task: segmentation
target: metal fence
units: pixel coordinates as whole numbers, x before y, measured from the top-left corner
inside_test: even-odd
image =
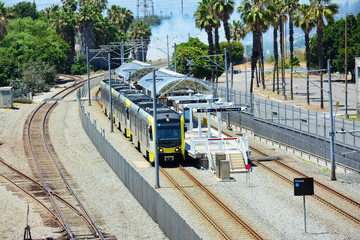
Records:
[[[253,109],[249,109],[245,112],[230,112],[230,119],[231,123],[253,130],[255,135],[261,136],[272,139],[285,145],[290,146],[305,152],[313,154],[326,160],[330,160],[330,122],[329,115],[313,112],[297,107],[253,96]],[[336,134],[335,141],[335,155],[337,163],[356,170],[360,171],[360,135],[352,134]],[[251,106],[251,94],[239,91],[232,91],[229,98],[237,105],[247,105]],[[335,131],[360,129],[360,123],[354,121],[350,122],[343,119],[335,119]],[[226,96],[226,88],[218,87],[218,94],[225,99]],[[226,114],[223,114],[222,118],[226,119]]]
[[[89,114],[86,114],[85,107],[86,104],[81,104],[80,98],[87,94],[87,87],[84,87],[77,92],[77,100],[79,108],[79,113],[83,128],[99,152],[119,178],[142,206],[159,226],[167,237],[171,239],[176,239],[183,240],[192,239],[196,240],[200,238],[195,232],[177,213],[162,197],[120,154],[105,138],[97,129],[90,119]],[[91,86],[98,85],[100,81],[104,79],[104,76],[91,80]]]

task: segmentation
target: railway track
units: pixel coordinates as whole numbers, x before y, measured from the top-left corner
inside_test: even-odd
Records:
[[[333,210],[349,219],[355,223],[360,224],[360,203],[329,187],[325,185],[314,179],[314,190],[315,194],[311,197],[317,200]],[[301,177],[308,177],[307,175],[295,169],[288,165],[274,159],[273,160],[261,162],[262,161],[252,160],[256,165],[262,167],[283,180],[287,183],[293,185],[293,179]],[[250,146],[250,149],[254,152],[263,157],[271,158],[271,156],[267,154],[260,150]],[[223,132],[224,136],[232,137],[229,133]],[[216,129],[213,125],[212,127]]]
[[[314,179],[314,190],[315,194],[311,197],[315,199],[334,210],[338,213],[358,224],[360,224],[360,203],[331,188],[325,185]],[[265,169],[283,180],[289,184],[293,185],[293,179],[300,177],[308,177],[308,176],[293,168],[283,163],[276,160],[272,160],[269,162],[261,162],[256,160],[252,160],[252,162],[259,166],[263,167]],[[269,155],[257,149],[251,147],[251,151],[259,153],[258,154],[265,157],[270,157]]]
[[[25,151],[30,165],[35,177],[34,181],[40,183],[42,188],[40,192],[37,186],[34,191],[27,191],[44,204],[51,212],[53,217],[57,224],[63,231],[64,238],[69,239],[105,239],[105,237],[87,211],[76,194],[70,176],[66,172],[54,150],[49,136],[48,127],[49,116],[57,104],[57,100],[64,98],[82,85],[82,79],[73,77],[75,81],[72,86],[65,89],[54,95],[55,101],[47,101],[42,103],[39,107],[34,110],[32,114],[27,120],[24,125],[23,136],[25,147]]]
[[[176,187],[216,230],[219,238],[230,239],[263,239],[258,232],[253,229],[246,221],[235,213],[203,185],[198,181],[184,168],[181,165],[179,168],[169,169],[160,168],[160,172]]]

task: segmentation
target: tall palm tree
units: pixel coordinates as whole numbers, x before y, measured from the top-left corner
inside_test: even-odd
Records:
[[[228,44],[229,56],[229,63],[232,62],[231,52],[230,37],[230,31],[228,21],[234,9],[235,3],[233,0],[214,0],[212,7],[212,11],[215,17],[222,21],[224,26],[225,36],[227,40]]]
[[[334,21],[334,15],[339,12],[338,11],[338,4],[333,4],[332,5],[331,0],[310,0],[310,3],[312,7],[312,13],[315,17],[317,20],[317,47],[319,66],[319,67],[321,71],[324,67],[323,46],[322,42],[323,36],[323,30],[325,26],[325,18],[328,23]],[[321,72],[320,76],[321,76],[320,82],[321,92],[321,106],[322,110],[324,108],[323,89],[323,77]]]
[[[305,35],[306,58],[307,75],[307,79],[309,79],[310,61],[311,61],[310,56],[310,40],[309,35],[313,28],[317,25],[315,17],[311,14],[312,10],[309,4],[303,4],[299,5],[299,15],[296,19],[295,22],[295,26],[301,28],[303,31]],[[307,82],[307,104],[310,105],[309,88],[309,81],[305,81]]]
[[[231,36],[232,40],[237,41],[239,41],[245,38],[247,33],[248,33],[248,28],[247,30],[246,25],[239,20],[233,20],[233,23],[231,24],[229,24]]]
[[[208,36],[209,51],[210,59],[210,66],[212,74],[211,75],[211,81],[214,82],[215,78],[213,65],[214,59],[213,54],[214,56],[214,50],[213,37],[212,32],[214,24],[214,19],[210,14],[209,9],[209,5],[211,0],[202,0],[202,2],[198,2],[198,6],[196,11],[194,15],[196,22],[196,27],[200,29],[204,29],[206,32]]]
[[[264,28],[267,23],[267,19],[271,15],[271,11],[265,7],[263,0],[244,0],[237,9],[241,16],[243,20],[247,25],[252,32],[253,36],[253,46],[251,60],[251,72],[250,93],[254,92],[253,91],[253,85],[254,73],[256,66],[256,62],[264,55],[261,53],[262,49],[261,36]]]
[[[142,59],[142,54],[144,54],[144,59],[146,62],[146,55],[148,47],[150,43],[150,37],[152,34],[151,29],[150,29],[148,24],[143,22],[144,21],[139,21],[130,26],[130,35],[131,39],[135,42],[135,45],[132,49],[132,54],[133,58],[134,58],[141,61]],[[142,41],[144,45],[142,49]]]
[[[281,4],[284,3],[280,0],[271,0],[269,3],[268,7],[271,11],[272,13],[270,17],[270,22],[273,27],[273,41],[274,61],[273,84],[273,92],[277,91],[277,94],[279,94],[279,77],[278,56],[278,37],[277,33],[279,28],[280,16],[280,9],[282,8]],[[277,84],[275,84],[275,74],[277,80]]]
[[[294,25],[293,27],[294,20],[295,16],[296,18],[296,13],[298,9],[299,4],[299,0],[285,0],[286,8],[289,18],[289,29],[290,35],[289,33],[290,51],[291,71],[291,79],[290,83],[291,95],[291,100],[293,100],[293,60],[294,40]]]

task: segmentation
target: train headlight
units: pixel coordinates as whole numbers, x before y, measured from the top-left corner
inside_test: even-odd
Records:
[[[177,152],[181,151],[181,147],[177,147],[176,149],[175,147],[175,152]]]
[[[158,148],[159,153],[160,152],[163,152],[164,150],[162,148]]]

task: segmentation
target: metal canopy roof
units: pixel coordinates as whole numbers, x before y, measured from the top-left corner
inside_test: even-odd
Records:
[[[150,64],[135,60],[131,62],[125,63],[115,70],[115,73],[122,76],[123,76],[127,81],[130,77],[133,82],[137,82],[138,81],[144,76],[149,73],[150,73],[154,70],[157,70],[158,68],[151,65]]]
[[[160,69],[155,72],[156,76],[156,92],[159,97],[163,96],[167,94],[188,94],[189,90],[205,94],[211,92],[211,87],[207,85],[198,79],[196,78],[187,76],[167,69]],[[149,73],[142,78],[137,84],[148,91],[148,95],[152,91],[153,87],[153,73]]]

